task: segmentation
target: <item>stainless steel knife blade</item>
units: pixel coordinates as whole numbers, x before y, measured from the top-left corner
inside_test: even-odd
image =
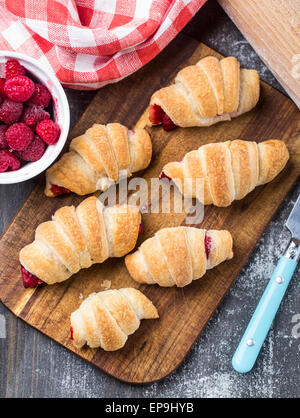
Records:
[[[300,195],[299,195],[295,204],[286,222],[286,226],[290,231],[292,235],[293,236],[291,237],[300,242]]]

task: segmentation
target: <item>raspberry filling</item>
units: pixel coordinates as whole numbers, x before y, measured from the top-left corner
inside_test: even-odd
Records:
[[[143,233],[143,229],[144,229],[143,227],[143,223],[141,222],[139,226],[139,230],[138,233],[139,235]]]
[[[165,171],[162,171],[159,177],[159,179],[161,179],[165,178],[169,181],[173,180],[163,172]]]
[[[165,112],[163,110],[159,105],[154,104],[150,106],[149,114],[149,118],[150,122],[154,125],[158,125],[162,123],[163,116]]]
[[[21,270],[23,282],[24,287],[27,288],[34,288],[43,283],[43,281],[34,275],[29,272],[21,265]]]
[[[56,196],[62,195],[65,194],[70,194],[71,192],[70,190],[64,187],[53,184],[52,183],[50,189],[52,193]]]
[[[208,260],[211,251],[212,243],[212,238],[210,237],[211,236],[205,235],[205,249],[206,257]]]
[[[170,131],[176,128],[177,127],[171,119],[167,114],[164,114],[163,116],[162,123],[163,129],[166,131]]]
[[[73,334],[73,327],[70,327],[70,338],[73,342],[74,339]]]
[[[177,127],[171,119],[158,104],[154,104],[150,106],[149,114],[149,118],[150,122],[154,125],[157,125],[162,124],[164,130],[169,131]]]

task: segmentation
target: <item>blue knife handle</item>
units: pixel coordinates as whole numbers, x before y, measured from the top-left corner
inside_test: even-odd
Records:
[[[293,274],[298,262],[283,255],[279,260],[277,265],[267,286],[253,315],[234,355],[232,361],[232,365],[235,370],[240,373],[245,373],[250,371],[254,365],[261,348],[270,328],[277,311]]]

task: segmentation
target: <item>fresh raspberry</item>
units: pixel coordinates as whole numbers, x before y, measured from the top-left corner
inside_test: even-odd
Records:
[[[21,76],[25,75],[26,71],[25,67],[24,67],[15,59],[8,59],[5,65],[5,78],[8,79],[12,78],[16,76]]]
[[[53,121],[49,119],[48,120],[44,120],[38,123],[37,127],[36,128],[36,132],[48,145],[52,145],[56,143],[58,141],[60,130],[59,125],[57,124]]]
[[[5,133],[8,127],[7,125],[0,125],[0,150],[3,149],[7,149],[9,148],[5,135]]]
[[[29,145],[33,139],[34,135],[33,131],[25,124],[23,123],[15,123],[8,128],[5,134],[7,142],[11,149],[18,151],[21,151],[26,150]]]
[[[24,102],[28,100],[32,95],[34,91],[35,87],[34,86],[34,82],[29,78],[25,76],[17,76],[6,80],[4,87],[5,94],[12,100],[16,102]]]
[[[22,160],[25,161],[32,162],[37,161],[42,157],[44,153],[46,148],[46,144],[45,143],[39,136],[35,135],[34,138],[29,145],[26,150],[22,151],[19,151],[18,155],[19,155]]]
[[[173,130],[176,126],[167,114],[164,113],[162,120],[162,125],[164,130],[167,131]]]
[[[0,106],[0,121],[4,123],[9,125],[18,121],[22,113],[23,108],[23,104],[15,102],[9,99],[4,99],[3,103]]]
[[[13,153],[8,150],[4,150],[0,151],[0,173],[7,171],[15,171],[19,169],[21,165],[20,161]]]
[[[53,184],[52,183],[50,189],[52,193],[56,196],[58,196],[64,194],[70,194],[71,192],[70,190],[64,187]]]
[[[159,179],[161,179],[165,178],[169,181],[173,180],[163,172],[165,171],[162,171],[159,177]]]
[[[211,251],[212,243],[212,238],[210,237],[211,236],[205,235],[205,249],[206,257],[208,260]]]
[[[50,114],[41,107],[37,106],[33,104],[30,104],[26,106],[24,110],[21,118],[21,122],[25,123],[32,128],[34,128],[37,124],[43,120],[48,119],[50,118]]]
[[[43,85],[39,83],[35,83],[35,88],[34,92],[29,101],[31,103],[41,107],[46,108],[49,104],[51,99],[51,95],[48,89]]]
[[[157,125],[162,123],[163,116],[165,113],[162,108],[158,105],[156,104],[154,104],[150,106],[149,117],[150,122],[154,125]]]
[[[43,283],[43,281],[34,275],[29,272],[21,265],[21,271],[23,282],[24,287],[27,288],[34,288]]]
[[[0,94],[1,96],[5,96],[4,87],[5,81],[7,81],[3,78],[0,78]]]
[[[3,151],[0,151],[0,173],[6,172],[8,170],[9,166],[8,160],[7,162],[4,158],[2,162],[1,157],[1,152]]]

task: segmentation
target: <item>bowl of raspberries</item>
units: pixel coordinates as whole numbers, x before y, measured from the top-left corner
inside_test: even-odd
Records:
[[[70,117],[68,102],[64,91],[60,83],[50,68],[36,60],[21,54],[1,50],[0,55],[0,184],[9,184],[22,182],[36,176],[48,168],[54,161],[60,153],[66,141],[69,129]]]

